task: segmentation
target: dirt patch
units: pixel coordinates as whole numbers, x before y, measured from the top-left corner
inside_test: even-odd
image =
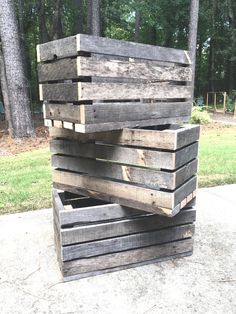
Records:
[[[24,152],[31,151],[36,149],[45,148],[48,146],[49,136],[48,132],[48,128],[43,126],[40,126],[35,129],[36,136],[31,138],[17,139],[13,139],[7,134],[3,131],[0,131],[0,157],[2,156],[6,156],[13,155]]]

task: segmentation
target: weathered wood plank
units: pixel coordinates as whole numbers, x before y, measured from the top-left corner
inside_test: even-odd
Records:
[[[190,116],[191,114],[192,104],[188,102],[152,103],[135,103],[132,102],[128,103],[111,103],[87,105],[59,104],[46,104],[44,108],[44,114],[46,119],[66,121],[74,123],[93,124],[97,123],[118,122],[138,120],[145,120],[161,118],[166,118],[184,116]]]
[[[62,273],[64,277],[64,282],[79,279],[117,271],[136,267],[140,267],[146,265],[164,261],[171,260],[178,258],[186,257],[192,255],[193,247],[193,239],[187,239],[180,241],[154,246],[131,250],[126,251],[113,254],[109,254],[102,256],[86,259],[80,259],[72,261],[62,263]],[[82,271],[85,266],[86,265],[92,270],[88,271]],[[119,265],[121,266],[112,267],[112,265]],[[141,262],[137,262],[138,260],[142,260]],[[109,269],[109,265],[111,265]]]
[[[177,49],[148,45],[137,43],[105,38],[82,34],[42,44],[37,46],[37,62],[43,61],[54,60],[58,58],[77,56],[78,52],[86,52],[130,57],[143,59],[165,61],[184,64],[190,64],[189,52]]]
[[[55,189],[53,189],[52,196],[54,209],[55,209],[57,213],[59,218],[60,224],[63,227],[70,225],[70,226],[77,225],[82,225],[94,223],[100,223],[109,220],[121,220],[133,218],[139,218],[156,215],[145,211],[127,207],[112,203],[108,203],[100,201],[100,200],[87,197],[80,196],[80,198],[76,200],[64,201],[64,193],[60,193]],[[182,209],[181,213],[187,210],[192,210],[195,203],[195,199],[188,203],[186,207]],[[71,204],[72,208],[70,210],[64,206],[65,202]],[[159,215],[160,221],[164,220],[169,219]],[[178,216],[178,215],[170,220],[175,220]]]
[[[192,109],[192,104],[189,102],[171,102],[163,103],[159,102],[149,103],[144,103],[127,103],[95,104],[91,105],[93,106],[85,105],[81,106],[82,113],[81,118],[81,122],[85,124],[94,123],[114,122],[118,122],[138,120],[146,120],[162,118],[182,117],[190,116]]]
[[[60,154],[74,156],[78,157],[93,158],[103,159],[104,161],[108,161],[121,163],[125,165],[133,165],[152,168],[159,169],[159,168],[171,170],[175,170],[176,168],[180,167],[193,159],[197,157],[198,149],[198,142],[192,144],[186,147],[182,148],[176,152],[160,151],[155,150],[134,148],[108,145],[104,144],[95,143],[78,143],[74,141],[65,140],[61,140],[52,140],[50,143],[50,150],[52,154]]]
[[[135,62],[131,60],[117,60],[113,58],[105,58],[101,59],[93,56],[91,57],[83,57],[60,59],[50,63],[42,63],[38,64],[38,72],[39,82],[55,81],[57,80],[76,79],[82,77],[88,77],[109,78],[111,83],[113,78],[126,79],[131,79],[153,81],[191,81],[192,77],[190,67],[184,67],[173,64],[173,66],[160,64],[159,62],[151,61],[136,60]]]
[[[104,178],[109,178],[123,181],[132,183],[141,184],[149,188],[162,188],[171,190],[175,189],[182,184],[196,173],[197,169],[197,160],[192,161],[186,165],[174,172],[168,172],[136,167],[120,165],[121,164],[113,164],[98,160],[79,158],[69,156],[61,155],[52,155],[52,167],[77,172],[88,174],[92,176]]]
[[[191,96],[191,90],[190,86],[174,85],[165,82],[163,83],[137,84],[133,83],[90,83],[80,82],[78,83],[66,83],[44,84],[40,84],[40,100],[55,101],[60,101],[71,102],[75,101],[98,100],[98,99],[105,100],[134,99],[152,98],[157,99],[189,99]]]
[[[180,240],[193,237],[194,231],[194,225],[192,224],[186,225],[173,227],[169,229],[165,229],[123,236],[116,238],[107,239],[89,242],[62,247],[62,260],[65,261],[71,260],[79,258],[85,258],[116,252],[142,247],[164,243],[173,241]]]
[[[166,149],[171,150],[175,150],[194,142],[199,140],[200,128],[198,125],[185,125],[184,127],[180,127],[176,130],[172,130],[167,128],[161,131],[153,129],[144,129],[146,128],[138,129],[126,128],[122,130],[116,131],[92,134],[80,134],[69,130],[53,128],[50,128],[50,136],[53,138],[61,138],[75,140],[83,142],[89,140],[99,140],[105,143],[121,145],[127,145],[144,147]]]
[[[109,238],[120,236],[161,229],[166,228],[172,227],[177,225],[194,223],[196,211],[194,210],[185,210],[187,211],[182,211],[176,216],[172,218],[167,218],[163,216],[162,218],[166,218],[166,220],[160,219],[160,215],[152,215],[152,217],[148,217],[136,218],[112,222],[106,222],[95,225],[79,226],[71,228],[65,228],[61,229],[61,245],[71,245],[76,243],[80,243],[90,241],[95,241],[100,239],[104,239],[104,237]],[[55,219],[55,223],[59,224],[58,223],[57,219]],[[61,225],[58,225],[59,230]]]
[[[157,213],[169,216],[173,216],[178,213],[181,208],[181,202],[194,191],[196,190],[197,182],[196,177],[191,178],[174,192],[166,192],[123,183],[101,179],[67,171],[67,172],[59,170],[53,170],[53,180],[55,188],[63,189],[80,194],[86,195],[112,202],[118,203],[121,205],[135,208],[148,211],[149,212]]]

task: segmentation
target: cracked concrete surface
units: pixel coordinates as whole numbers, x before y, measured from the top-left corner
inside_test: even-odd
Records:
[[[236,185],[205,189],[200,189],[198,193],[196,233],[195,238],[195,248],[193,256],[99,276],[66,283],[62,283],[54,249],[51,210],[48,209],[18,214],[0,216],[0,314],[11,313],[79,313],[126,314],[199,313],[210,314],[219,313],[236,314]]]

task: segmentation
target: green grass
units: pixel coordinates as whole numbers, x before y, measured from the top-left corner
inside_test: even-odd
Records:
[[[51,179],[50,156],[49,149],[42,149],[29,152],[10,157],[0,157],[0,214],[43,208],[51,206]],[[236,183],[236,128],[230,127],[225,127],[216,130],[212,129],[204,132],[201,137],[200,146],[199,186],[203,187],[227,184]]]
[[[51,206],[51,179],[50,158],[49,149],[42,149],[20,154],[15,156],[3,157],[0,158],[0,214],[5,213],[31,210]]]
[[[199,169],[199,187],[206,187],[236,183],[236,127],[231,127],[225,126],[224,128],[216,129],[212,129],[205,132],[201,135],[199,157],[200,162]]]

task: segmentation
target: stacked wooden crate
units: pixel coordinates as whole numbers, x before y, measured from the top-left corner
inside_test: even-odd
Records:
[[[138,265],[163,258],[187,255],[192,251],[192,237],[194,230],[195,211],[192,207],[195,199],[197,184],[196,176],[199,132],[199,126],[181,125],[189,119],[191,112],[191,70],[188,52],[180,50],[146,45],[84,35],[78,35],[38,46],[40,97],[45,102],[44,107],[45,122],[50,128],[53,175],[54,188],[67,192],[53,191],[55,240],[58,250],[58,257],[64,278],[80,277]],[[64,199],[68,192],[78,195],[76,200]]]

